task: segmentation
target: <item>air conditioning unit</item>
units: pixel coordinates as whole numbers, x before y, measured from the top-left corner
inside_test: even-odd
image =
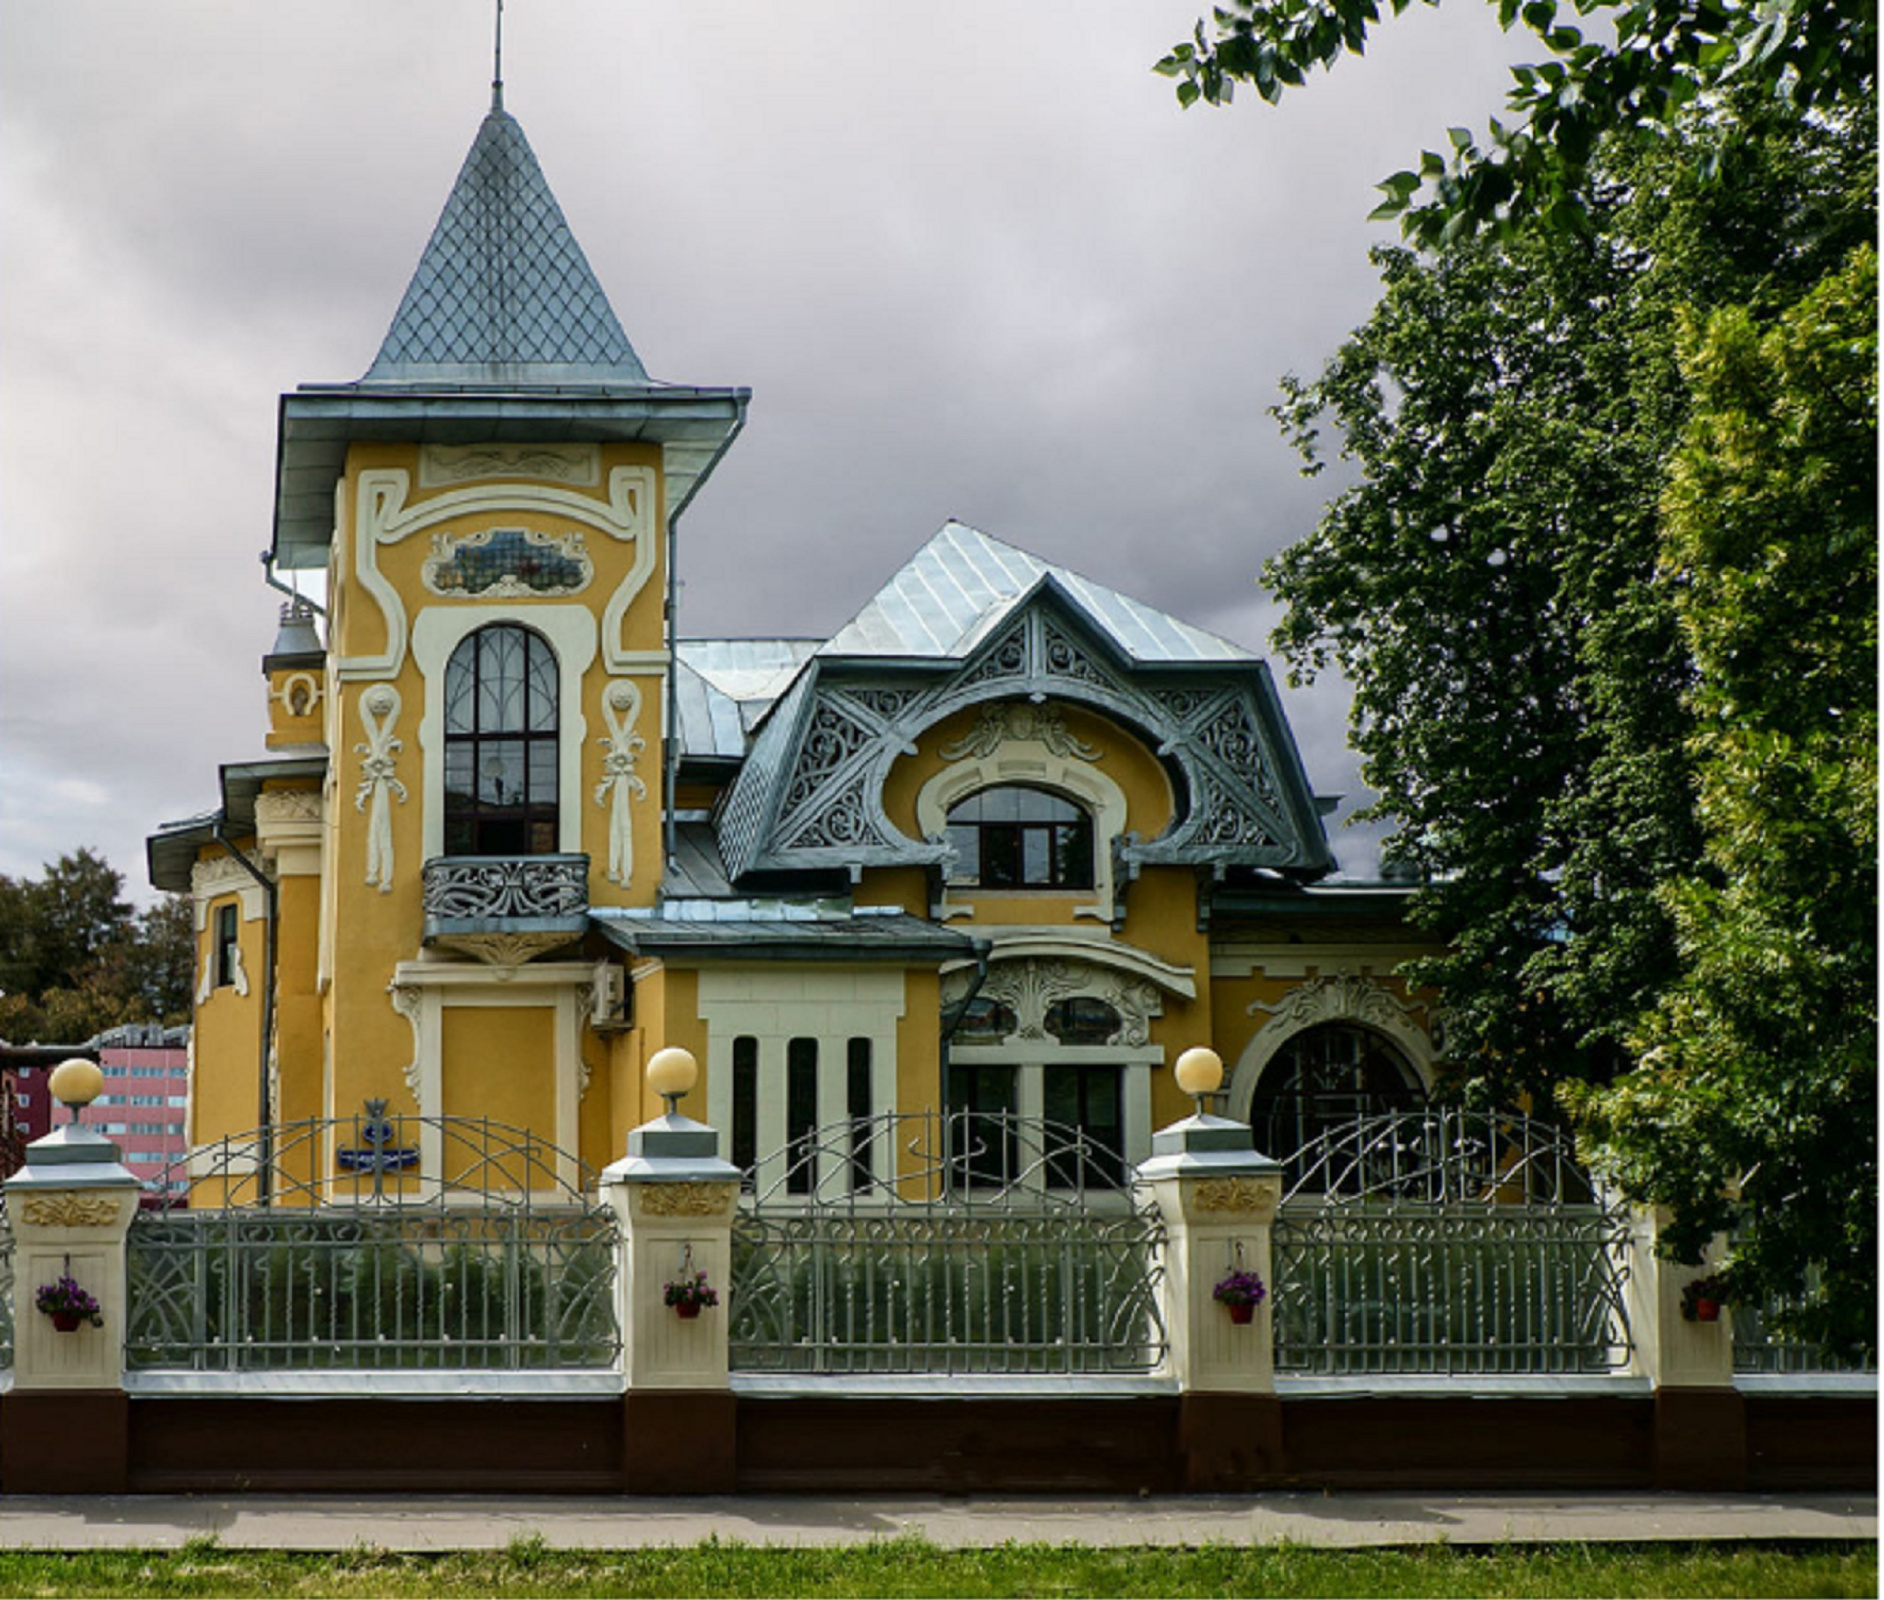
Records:
[[[598,1030],[622,1029],[628,1026],[626,977],[622,967],[613,963],[601,963],[596,966],[592,994],[591,1026]]]

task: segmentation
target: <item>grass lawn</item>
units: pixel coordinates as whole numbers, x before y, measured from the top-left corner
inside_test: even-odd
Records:
[[[410,1555],[363,1549],[336,1555],[241,1551],[198,1540],[175,1552],[0,1552],[0,1596],[1069,1596],[1261,1596],[1268,1600],[1296,1596],[1874,1596],[1879,1592],[1875,1544],[1752,1544],[1556,1545],[1330,1551],[1302,1546],[1103,1549],[1016,1544],[981,1551],[950,1551],[910,1537],[836,1549],[798,1549],[707,1543],[685,1548],[561,1552],[530,1536],[500,1552]]]

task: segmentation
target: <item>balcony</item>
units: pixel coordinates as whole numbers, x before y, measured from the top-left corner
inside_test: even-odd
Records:
[[[424,943],[472,955],[491,964],[515,965],[575,941],[587,928],[589,856],[580,853],[515,857],[446,856],[429,859],[423,869]]]

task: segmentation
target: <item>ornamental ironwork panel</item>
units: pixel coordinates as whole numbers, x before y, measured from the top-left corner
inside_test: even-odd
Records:
[[[1276,1368],[1296,1375],[1605,1373],[1625,1367],[1631,1354],[1625,1294],[1630,1242],[1629,1214],[1597,1193],[1558,1129],[1525,1117],[1447,1110],[1362,1118],[1323,1135],[1284,1161],[1289,1185],[1272,1237]]]
[[[1108,1185],[1118,1159],[1073,1129],[1006,1113],[958,1113],[861,1117],[807,1132],[753,1170],[755,1188],[735,1220],[729,1318],[731,1364],[736,1370],[808,1373],[1117,1374],[1149,1372],[1163,1361],[1167,1342],[1155,1295],[1164,1235],[1159,1217]]]
[[[526,1131],[478,1119],[392,1116],[374,1102],[361,1117],[292,1123],[199,1149],[189,1161],[189,1202],[137,1214],[128,1237],[127,1365],[137,1369],[219,1372],[334,1369],[543,1370],[611,1367],[621,1350],[615,1303],[617,1229],[612,1211],[589,1203],[582,1188],[561,1179],[568,1158]]]
[[[1734,1372],[1753,1374],[1798,1373],[1876,1373],[1876,1357],[1848,1359],[1833,1355],[1821,1344],[1790,1335],[1777,1325],[1788,1310],[1796,1309],[1797,1302],[1773,1295],[1758,1307],[1739,1302],[1730,1306]],[[1806,1276],[1806,1295],[1818,1293],[1820,1275],[1810,1269]]]
[[[429,859],[423,869],[423,911],[428,918],[445,920],[537,919],[578,917],[587,913],[589,858],[585,853],[513,857],[446,856]]]

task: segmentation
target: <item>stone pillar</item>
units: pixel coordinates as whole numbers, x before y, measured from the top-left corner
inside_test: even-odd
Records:
[[[1139,1167],[1164,1221],[1167,1236],[1160,1296],[1169,1348],[1166,1368],[1180,1386],[1180,1447],[1187,1490],[1234,1492],[1283,1474],[1282,1414],[1274,1393],[1272,1303],[1266,1298],[1246,1325],[1235,1323],[1228,1308],[1213,1298],[1214,1287],[1235,1269],[1254,1273],[1271,1285],[1271,1230],[1281,1195],[1281,1168],[1254,1150],[1249,1126],[1204,1112],[1201,1100],[1221,1082],[1222,1066],[1213,1051],[1188,1051],[1178,1062],[1179,1083],[1199,1098],[1200,1110],[1154,1135],[1152,1158]]]
[[[1724,1309],[1716,1323],[1689,1322],[1682,1315],[1683,1293],[1690,1282],[1713,1271],[1724,1242],[1716,1241],[1702,1266],[1684,1266],[1656,1255],[1656,1246],[1669,1214],[1665,1208],[1635,1207],[1626,1285],[1633,1348],[1629,1371],[1651,1380],[1655,1398],[1654,1440],[1656,1484],[1662,1488],[1719,1491],[1746,1487],[1747,1443],[1744,1403],[1734,1384],[1731,1313]]]
[[[24,1167],[4,1184],[8,1217],[14,1240],[14,1370],[12,1390],[0,1405],[0,1486],[6,1493],[118,1493],[127,1489],[129,1412],[123,1382],[127,1287],[126,1242],[142,1185],[120,1162],[117,1146],[76,1119],[28,1145]],[[38,1289],[68,1276],[97,1302],[102,1324],[63,1332],[36,1305]],[[74,1110],[96,1098],[104,1081],[97,1065],[75,1060],[53,1070],[47,1087]]]
[[[717,1131],[678,1114],[673,1105],[692,1085],[698,1069],[688,1051],[658,1051],[648,1064],[648,1082],[668,1099],[669,1111],[628,1134],[628,1155],[602,1173],[601,1190],[617,1216],[621,1237],[617,1277],[617,1310],[624,1343],[625,1403],[624,1488],[631,1492],[666,1493],[730,1492],[735,1486],[736,1451],[735,1404],[728,1378],[728,1329],[732,1223],[739,1193],[740,1170],[719,1158]],[[665,1286],[704,1271],[720,1302],[688,1320],[664,1303]]]

